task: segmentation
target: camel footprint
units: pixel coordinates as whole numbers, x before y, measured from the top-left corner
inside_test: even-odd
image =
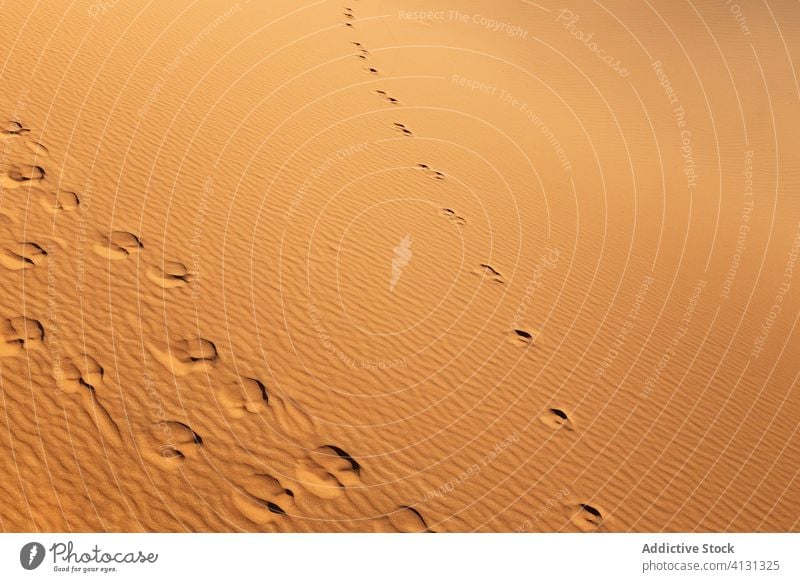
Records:
[[[182,465],[186,459],[197,456],[203,444],[203,438],[188,425],[182,422],[173,420],[168,420],[154,423],[145,434],[141,434],[137,438],[139,448],[144,458],[166,469],[175,469]]]
[[[77,210],[80,204],[79,196],[75,192],[63,190],[56,191],[43,194],[40,198],[40,203],[45,210],[52,214],[57,214],[63,212],[72,212]]]
[[[426,164],[420,163],[416,166],[421,170],[428,176],[433,179],[440,180],[440,181],[445,179],[445,175],[440,171],[434,170]]]
[[[376,532],[383,533],[395,532],[404,533],[434,533],[434,530],[430,529],[420,512],[416,509],[410,506],[403,505],[393,512],[382,519],[375,528]]]
[[[9,189],[14,189],[19,187],[28,182],[38,182],[44,180],[46,175],[46,171],[41,165],[19,164],[13,163],[0,172],[0,186]]]
[[[485,263],[481,263],[475,271],[476,274],[480,275],[494,283],[503,284],[505,281],[502,275],[495,269],[490,265]]]
[[[221,389],[219,399],[224,411],[229,417],[238,419],[250,414],[263,414],[273,419],[275,424],[286,435],[297,437],[313,434],[315,429],[314,424],[310,417],[287,399],[267,390],[266,386],[258,379],[244,376],[240,381],[229,384]]]
[[[177,340],[163,347],[158,346],[147,342],[146,345],[156,360],[177,376],[183,376],[198,371],[207,370],[209,365],[215,365],[219,358],[217,348],[213,342],[201,337]]]
[[[296,467],[296,479],[303,487],[315,496],[325,499],[332,499],[340,496],[348,486],[357,485],[360,481],[361,466],[345,450],[333,445],[325,445],[318,448],[307,457],[301,460]]]
[[[245,517],[257,524],[264,524],[273,522],[284,516],[290,516],[297,513],[292,490],[283,486],[277,478],[265,473],[258,473],[247,477],[241,485],[241,489],[234,492],[233,497],[234,504]]]
[[[540,416],[540,420],[547,426],[554,429],[557,429],[562,427],[570,431],[575,431],[575,424],[572,415],[567,413],[563,408],[551,407],[546,409],[544,413]]]
[[[173,288],[185,286],[190,282],[190,273],[186,266],[182,263],[174,261],[165,261],[159,265],[153,265],[147,272],[147,276],[149,280],[163,288]]]
[[[105,236],[102,244],[95,244],[94,249],[95,253],[102,257],[114,260],[123,260],[133,254],[137,253],[145,247],[136,235],[126,231],[112,231],[106,238]]]
[[[395,122],[394,124],[395,130],[401,133],[405,136],[410,137],[414,135],[412,131],[403,124],[401,123]]]
[[[513,329],[507,334],[507,338],[510,343],[524,347],[527,347],[533,344],[537,338],[537,333],[518,328],[517,329]]]
[[[0,343],[0,357],[11,357],[19,355],[27,350],[41,346],[44,340],[45,332],[43,325],[37,320],[22,316],[18,316],[3,320],[1,332],[2,338],[2,343]]]
[[[0,249],[0,265],[10,270],[19,270],[32,268],[42,263],[47,255],[47,252],[41,246],[36,243],[30,242],[22,242],[13,246]]]
[[[84,408],[94,421],[105,441],[118,446],[121,442],[121,433],[116,423],[98,398],[97,387],[102,386],[104,378],[104,369],[95,359],[87,354],[82,354],[78,357],[73,359],[67,358],[62,368],[62,374],[59,380],[59,386],[66,395],[79,395],[82,399]]]
[[[597,506],[586,503],[580,503],[572,507],[573,511],[571,518],[572,523],[576,525],[579,529],[586,532],[595,531],[601,528],[607,519],[605,516],[604,511]]]
[[[11,136],[20,136],[25,134],[30,133],[30,129],[24,127],[22,123],[17,121],[12,120],[6,122],[2,124],[2,127],[0,127],[0,135]]]
[[[400,101],[397,99],[388,95],[385,91],[381,90],[376,90],[376,94],[380,95],[385,101],[393,105],[399,105]]]
[[[458,226],[462,226],[466,224],[466,220],[462,217],[456,214],[455,210],[448,208],[442,208],[440,213],[447,218],[452,222]]]

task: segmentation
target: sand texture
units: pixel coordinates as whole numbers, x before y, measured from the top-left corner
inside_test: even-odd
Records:
[[[0,531],[436,531],[800,531],[800,333],[800,84],[800,13],[796,2],[637,2],[459,1],[450,6],[428,0],[258,1],[0,0]]]

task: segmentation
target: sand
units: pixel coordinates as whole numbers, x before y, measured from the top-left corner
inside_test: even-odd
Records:
[[[799,27],[797,4],[774,0],[765,4],[585,2],[568,9],[550,2],[461,1],[445,8],[429,0],[174,2],[16,0],[1,2],[0,129],[0,391],[0,527],[4,531],[798,531],[800,466],[798,363],[800,300],[800,176],[797,160]]]

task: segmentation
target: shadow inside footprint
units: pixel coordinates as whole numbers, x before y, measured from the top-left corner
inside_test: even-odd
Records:
[[[544,413],[540,417],[540,419],[545,425],[555,429],[562,428],[572,431],[576,429],[572,415],[568,414],[563,408],[551,407],[546,409]]]
[[[513,329],[508,334],[508,339],[511,343],[525,347],[531,346],[536,341],[536,334],[522,329]]]

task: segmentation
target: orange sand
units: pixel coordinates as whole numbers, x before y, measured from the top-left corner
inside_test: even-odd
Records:
[[[797,3],[773,0],[759,6],[666,1],[581,3],[567,11],[550,2],[468,0],[443,8],[431,0],[173,2],[16,0],[1,2],[0,185],[0,390],[0,529],[63,531],[797,531],[800,505],[799,369],[800,207]]]

